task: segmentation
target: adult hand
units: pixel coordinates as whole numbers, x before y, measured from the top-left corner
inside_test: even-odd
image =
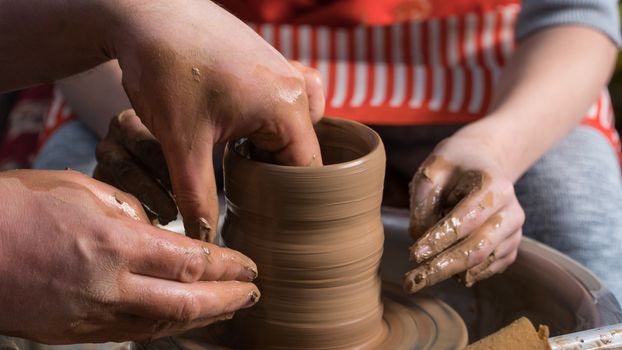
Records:
[[[440,143],[415,174],[410,186],[411,198],[410,234],[418,241],[410,248],[411,259],[421,264],[405,275],[404,288],[411,293],[444,280],[454,275],[464,272],[464,280],[467,286],[501,272],[515,260],[522,233],[524,213],[515,195],[512,181],[502,172],[494,146],[481,137],[464,137],[457,134]]]
[[[134,110],[125,110],[111,120],[107,134],[99,144],[96,152],[98,163],[94,173],[95,178],[136,196],[143,206],[150,219],[154,222],[165,225],[176,218],[178,210],[173,196],[170,177],[160,143],[139,119]],[[323,115],[324,107],[324,99],[321,76],[317,70],[303,65],[295,61],[289,63],[300,72],[304,78],[308,99],[316,102],[310,103],[310,114],[313,123],[318,122]],[[203,240],[214,241],[216,231],[210,231],[206,237],[197,237]]]
[[[0,223],[0,310],[0,333],[48,343],[62,343],[143,340],[160,337],[207,325],[218,320],[230,318],[235,310],[253,305],[259,297],[258,289],[251,283],[257,273],[255,264],[243,255],[231,250],[191,239],[151,226],[137,199],[114,188],[72,171],[12,171],[0,173],[0,192],[6,200],[2,211],[4,219]]]
[[[173,193],[184,220],[186,231],[193,238],[213,237],[212,227],[217,227],[218,209],[212,162],[212,150],[213,144],[248,136],[255,146],[264,151],[272,152],[280,164],[304,166],[321,165],[320,149],[312,127],[311,117],[323,113],[323,96],[316,88],[312,94],[305,76],[245,24],[210,1],[136,0],[118,16],[111,38],[113,56],[117,58],[123,73],[123,85],[137,114],[161,145],[171,178]]]

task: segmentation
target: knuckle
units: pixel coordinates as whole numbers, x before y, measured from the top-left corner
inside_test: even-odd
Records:
[[[121,192],[122,194],[122,200],[128,203],[131,207],[136,209],[141,208],[142,208],[142,205],[140,201],[136,198],[134,194],[126,192]]]
[[[322,75],[318,69],[312,67],[308,67],[307,69],[307,73],[313,81],[317,84],[322,85],[323,83]]]
[[[490,250],[488,249],[478,249],[480,250],[476,250],[472,251],[470,255],[472,264],[474,266],[478,265],[486,261],[486,260],[490,254]]]
[[[179,275],[179,279],[181,282],[190,283],[197,281],[201,278],[205,270],[205,260],[203,256],[196,254],[190,254],[183,260],[185,260]]]
[[[197,191],[190,189],[178,189],[175,194],[176,201],[181,207],[192,208],[199,208],[203,207],[203,202],[207,199],[200,195]]]
[[[63,181],[67,184],[74,183],[83,184],[87,184],[92,181],[92,178],[82,173],[75,170],[70,169],[66,169],[63,174],[64,176]]]
[[[319,70],[313,67],[307,67],[307,72],[312,75],[313,75],[314,78],[319,78],[321,80],[322,75],[321,74]]]
[[[181,323],[186,323],[191,321],[197,318],[199,314],[198,302],[195,296],[189,293],[182,296],[177,304],[176,309],[170,321]]]
[[[275,91],[276,92],[275,101],[280,105],[291,106],[292,101],[306,100],[306,83],[304,77],[300,72],[296,71],[289,80],[288,79],[276,84],[279,85]]]
[[[120,298],[117,293],[109,289],[113,288],[107,288],[95,287],[97,288],[92,288],[90,294],[91,294],[92,302],[100,308],[105,309],[114,309],[118,307],[121,303]]]

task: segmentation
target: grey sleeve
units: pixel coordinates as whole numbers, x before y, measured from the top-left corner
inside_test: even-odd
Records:
[[[620,21],[618,9],[618,5],[616,0],[522,0],[522,8],[516,26],[516,40],[518,41],[531,34],[539,30],[552,26],[568,24],[580,25],[590,27],[601,32],[611,39],[617,46],[621,46],[622,40],[620,30]]]

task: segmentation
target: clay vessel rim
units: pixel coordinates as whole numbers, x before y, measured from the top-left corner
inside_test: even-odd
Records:
[[[348,161],[324,165],[320,167],[294,166],[284,165],[262,162],[244,157],[236,150],[236,146],[240,141],[248,143],[248,139],[241,139],[227,143],[228,154],[235,157],[236,161],[251,164],[260,169],[295,173],[299,172],[310,173],[322,173],[331,171],[351,168],[362,165],[369,162],[374,158],[380,156],[381,145],[383,151],[383,143],[378,133],[369,127],[361,123],[354,121],[341,118],[325,117],[318,123],[323,123],[335,126],[348,124],[360,129],[359,136],[362,132],[366,132],[373,137],[373,145],[370,146],[371,150],[362,156]]]

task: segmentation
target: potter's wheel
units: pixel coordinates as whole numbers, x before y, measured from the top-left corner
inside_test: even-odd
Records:
[[[454,280],[449,280],[436,286],[428,288],[414,296],[407,296],[401,292],[400,286],[403,273],[409,269],[408,248],[412,241],[407,232],[408,224],[408,214],[407,210],[383,209],[383,219],[385,230],[385,250],[381,265],[381,275],[383,279],[383,291],[385,298],[407,306],[418,313],[417,328],[430,334],[435,349],[455,349],[461,346],[443,345],[443,341],[453,342],[460,330],[466,325],[471,342],[491,333],[521,316],[527,316],[535,323],[549,324],[553,336],[622,322],[622,313],[618,302],[602,283],[590,272],[578,263],[558,252],[532,240],[524,238],[516,261],[506,272],[479,283],[471,288],[465,288]],[[193,334],[164,339],[134,347],[136,349],[224,349],[212,346],[208,347]],[[454,322],[457,314],[464,320],[453,324],[451,329],[441,326],[441,322]],[[439,322],[438,316],[444,313],[447,319]],[[429,347],[415,346],[411,349],[422,349],[433,348]]]
[[[421,296],[412,297],[404,294],[400,285],[384,280],[383,285],[384,322],[387,326],[388,333],[385,339],[377,348],[382,349],[425,350],[429,349],[440,350],[450,350],[463,348],[467,342],[467,331],[464,323],[458,313],[445,303],[436,298]],[[213,333],[218,334],[213,338],[207,338],[197,332],[183,336],[161,339],[147,344],[137,345],[134,349],[154,349],[215,350],[234,349],[236,346],[216,346],[211,344],[227,342],[217,338],[230,338],[231,331],[228,329],[231,324],[221,323],[214,328]]]
[[[467,342],[467,330],[461,318],[450,306],[436,298],[424,297],[409,297],[403,294],[401,286],[387,281],[383,286],[384,320],[388,329],[388,333],[384,341],[379,345],[377,349],[430,350],[451,350],[463,348]],[[235,349],[235,346],[216,346],[211,344],[222,342],[219,337],[230,338],[231,331],[227,328],[232,324],[220,323],[214,328],[213,333],[217,334],[215,338],[210,339],[197,332],[183,336],[161,339],[147,344],[137,345],[135,349],[217,350]]]

